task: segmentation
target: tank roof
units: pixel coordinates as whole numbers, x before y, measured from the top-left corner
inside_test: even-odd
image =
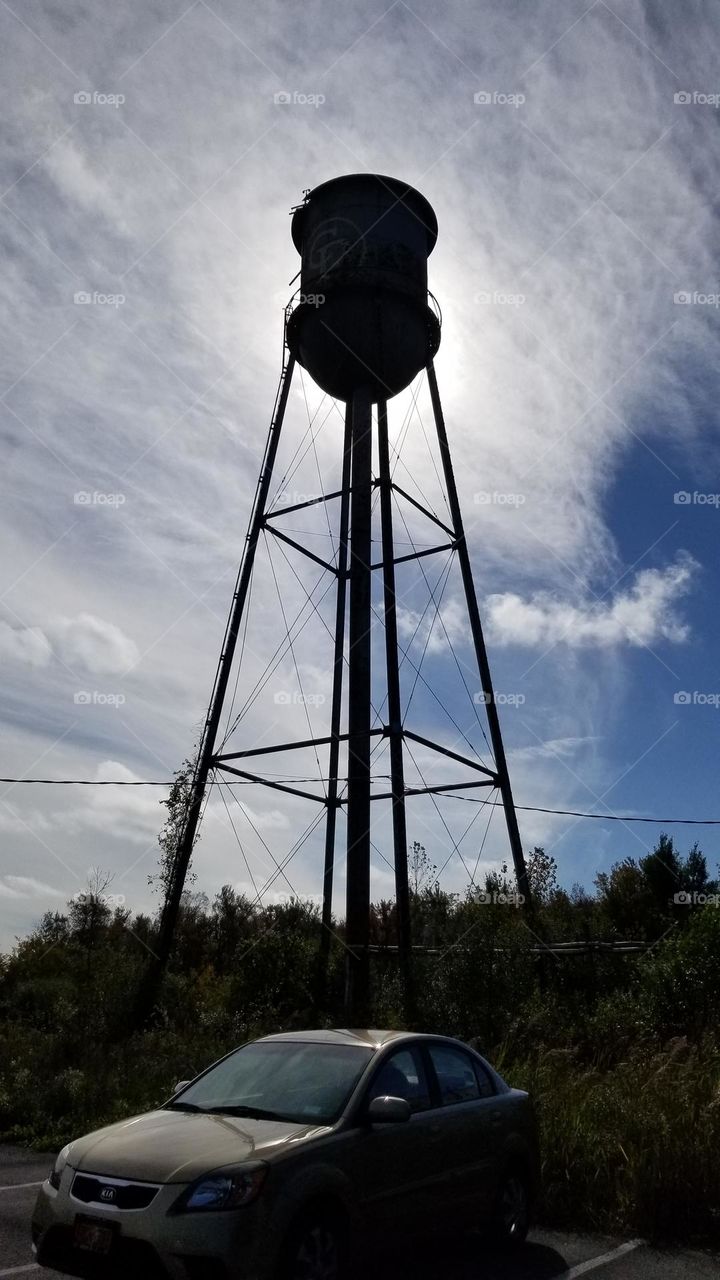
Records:
[[[428,235],[427,253],[431,254],[437,239],[438,227],[436,215],[428,200],[416,189],[401,180],[384,175],[371,173],[354,173],[337,177],[320,184],[309,192],[304,203],[294,209],[291,228],[293,240],[298,252],[302,251],[304,213],[314,198],[321,192],[325,194],[334,187],[341,188],[344,184],[362,182],[376,184],[393,195],[396,203],[403,202],[413,209],[419,219],[426,228]]]

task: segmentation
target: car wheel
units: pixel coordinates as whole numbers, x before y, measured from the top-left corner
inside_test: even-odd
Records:
[[[303,1219],[290,1234],[281,1273],[282,1280],[344,1280],[346,1259],[345,1235],[340,1225],[331,1215],[319,1215]]]
[[[530,1196],[528,1182],[522,1170],[515,1168],[508,1171],[502,1182],[496,1199],[492,1225],[492,1235],[499,1244],[506,1246],[514,1246],[523,1243],[528,1233],[530,1216]]]

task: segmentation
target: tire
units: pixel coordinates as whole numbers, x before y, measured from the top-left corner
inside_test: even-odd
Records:
[[[280,1272],[280,1280],[344,1280],[347,1273],[347,1233],[337,1215],[327,1212],[313,1212],[300,1219],[290,1232],[284,1249]]]
[[[494,1242],[503,1247],[512,1248],[519,1246],[525,1241],[530,1226],[530,1189],[527,1176],[521,1168],[511,1167],[504,1176],[497,1193],[491,1225],[491,1234]]]

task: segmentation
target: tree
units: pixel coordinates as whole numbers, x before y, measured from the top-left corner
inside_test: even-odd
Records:
[[[546,905],[557,890],[557,861],[541,847],[536,846],[528,856],[526,865],[529,886],[532,897],[537,904]]]
[[[437,877],[437,866],[431,862],[425,848],[418,841],[414,841],[410,850],[408,862],[409,884],[411,894],[418,898],[423,892],[434,890],[438,886]]]
[[[159,802],[168,809],[168,815],[158,840],[160,851],[157,873],[148,877],[148,883],[155,892],[161,892],[165,898],[171,885],[179,841],[183,830],[189,804],[196,760],[187,758],[176,772],[167,799]],[[197,880],[196,873],[189,871],[186,880],[186,887],[190,888]]]
[[[683,871],[680,859],[675,851],[672,838],[662,832],[655,850],[639,860],[639,867],[647,882],[658,910],[663,915],[667,915],[674,895],[683,890]]]
[[[620,937],[628,939],[638,934],[654,940],[657,935],[657,912],[648,880],[635,859],[629,857],[612,865],[610,872],[600,872],[595,880],[599,906],[602,914],[607,918]]]

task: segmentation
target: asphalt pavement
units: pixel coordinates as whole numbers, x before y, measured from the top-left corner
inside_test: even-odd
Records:
[[[436,1249],[424,1247],[417,1257],[389,1260],[382,1272],[376,1267],[375,1280],[397,1280],[398,1274],[413,1275],[413,1280],[511,1280],[573,1280],[586,1276],[603,1280],[717,1280],[720,1275],[720,1255],[694,1250],[660,1250],[650,1247],[645,1241],[535,1230],[524,1247],[512,1256],[495,1253],[482,1241],[467,1240],[452,1247],[440,1242]],[[15,1276],[43,1280],[47,1277],[60,1277],[60,1273],[39,1267],[33,1262],[30,1244],[30,1218],[38,1185],[48,1176],[55,1154],[40,1154],[0,1144],[0,1280]]]

